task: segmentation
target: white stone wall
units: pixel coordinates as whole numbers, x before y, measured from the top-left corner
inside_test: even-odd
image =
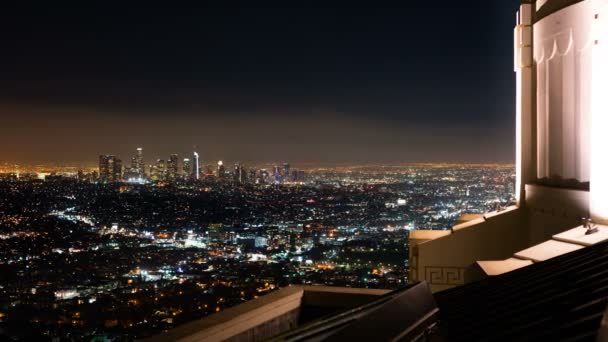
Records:
[[[608,0],[595,0],[591,2],[594,15],[592,22],[592,35],[593,43],[592,47],[591,106],[590,154],[591,164],[590,187],[590,214],[596,222],[608,224]]]
[[[537,178],[557,176],[567,179],[576,179],[582,182],[590,181],[590,141],[592,65],[592,57],[594,44],[593,25],[598,5],[601,1],[588,0],[565,8],[542,19],[534,25],[534,59],[536,64],[537,98]]]

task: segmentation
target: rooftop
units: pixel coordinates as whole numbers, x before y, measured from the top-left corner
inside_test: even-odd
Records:
[[[602,242],[595,245],[583,248],[500,275],[434,294],[439,306],[442,329],[450,341],[499,340],[517,341],[522,340],[571,341],[594,340],[598,332],[608,300],[608,242]]]

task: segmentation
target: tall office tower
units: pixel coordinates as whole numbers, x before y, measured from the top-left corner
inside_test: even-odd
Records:
[[[122,180],[122,160],[118,159],[119,158],[114,158],[114,181],[117,182]]]
[[[113,155],[100,155],[99,160],[99,179],[104,182],[111,182],[120,181],[122,178],[122,161]]]
[[[171,154],[167,163],[167,178],[171,180],[175,180],[177,177],[179,168],[178,167],[178,155],[176,154]]]
[[[137,156],[132,156],[131,161],[130,171],[134,172],[139,173],[138,164]]]
[[[217,170],[217,177],[220,178],[225,178],[225,168],[223,164],[223,161],[219,160],[221,161],[218,161]]]
[[[183,163],[182,167],[183,175],[187,177],[191,172],[192,168],[191,170],[192,165],[191,164],[191,160],[188,158],[184,158],[182,163]]]
[[[167,172],[167,164],[165,160],[160,159],[158,160],[157,161],[157,167],[160,172],[160,178],[164,180],[165,178],[166,180]]]
[[[196,152],[193,153],[192,166],[192,174],[191,172],[192,179],[197,180],[199,180],[200,176],[200,167],[199,154]]]
[[[109,158],[111,157],[108,155],[100,155],[99,158],[99,177],[100,181],[105,182],[109,181],[110,175]]]
[[[114,174],[115,167],[115,157],[113,156],[108,156],[107,162],[108,164],[108,170],[107,181],[109,182],[113,182],[116,180],[114,179],[115,173]]]
[[[270,176],[268,171],[265,169],[261,169],[258,176],[258,181],[257,183],[263,184],[268,182]]]
[[[237,161],[234,166],[234,170],[232,175],[233,177],[233,181],[238,183],[239,181],[240,165]]]
[[[157,181],[160,180],[166,180],[167,178],[167,165],[164,160],[160,159],[159,158],[155,164],[151,166],[150,174],[150,178]]]
[[[248,176],[247,169],[242,165],[241,164],[240,171],[239,182],[244,184],[247,183],[248,183]]]
[[[257,170],[253,168],[249,170],[247,174],[247,182],[250,183],[257,183]]]
[[[235,164],[233,176],[234,181],[238,183],[245,183],[246,181],[247,176],[246,171],[243,166],[239,163],[235,163]]]
[[[140,148],[137,148],[136,161],[137,169],[139,173],[141,178],[144,178],[145,176],[145,166],[143,160],[143,150],[140,146]]]
[[[278,184],[282,183],[283,179],[283,173],[282,175],[283,170],[280,166],[276,165],[275,165],[273,169],[273,172],[272,177],[273,175],[272,183],[277,184]]]
[[[288,181],[289,181],[290,175],[290,164],[288,163],[284,163],[283,166],[283,170],[282,177],[283,175],[283,180]]]
[[[113,177],[113,181],[117,182],[122,180],[122,160],[117,158],[114,158]]]

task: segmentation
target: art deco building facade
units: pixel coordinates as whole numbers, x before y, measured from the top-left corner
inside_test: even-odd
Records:
[[[519,252],[541,243],[556,254],[578,247],[551,242],[555,235],[581,225],[581,217],[590,217],[597,223],[608,223],[608,166],[606,133],[608,128],[608,98],[604,93],[608,85],[608,0],[523,0],[518,15],[514,35],[514,62],[517,89],[516,136],[517,205],[456,226],[449,232],[414,232],[411,253],[411,279],[426,280],[435,291],[463,284],[466,280],[467,268],[479,261],[491,260],[504,262],[482,263],[482,267],[491,267],[494,274],[524,266],[540,259]],[[535,253],[541,253],[542,247],[536,247]]]
[[[514,32],[514,66],[516,81],[516,192],[517,204],[454,226],[451,231],[413,231],[410,238],[410,287],[389,293],[373,293],[366,290],[332,288],[289,288],[280,290],[258,305],[249,303],[225,311],[222,317],[210,317],[170,332],[172,338],[185,341],[206,340],[261,340],[271,337],[284,341],[379,340],[464,340],[593,340],[608,336],[603,325],[608,297],[608,225],[608,188],[608,13],[608,0],[521,0]],[[333,309],[336,314],[323,319],[303,322],[301,318],[311,312],[309,305]],[[366,304],[348,305],[364,297],[371,297]],[[590,218],[595,223],[582,225],[582,217]]]

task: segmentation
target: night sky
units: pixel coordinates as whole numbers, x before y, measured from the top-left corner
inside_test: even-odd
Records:
[[[512,35],[518,0],[404,1],[400,8],[368,7],[216,7],[221,1],[210,2],[213,6],[193,8],[135,7],[62,7],[55,2],[44,2],[43,7],[2,8],[0,18],[0,162],[95,163],[99,154],[115,154],[128,161],[136,147],[143,146],[146,159],[166,158],[171,152],[187,157],[195,145],[205,163],[219,159],[250,162],[279,161],[337,163],[470,162],[512,162],[514,158],[515,101]]]

